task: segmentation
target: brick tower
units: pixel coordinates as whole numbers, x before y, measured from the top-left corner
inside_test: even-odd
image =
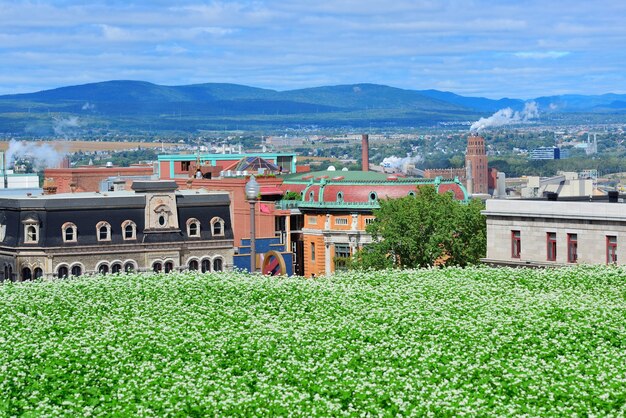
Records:
[[[470,135],[468,138],[466,153],[466,167],[471,167],[472,183],[472,193],[476,194],[483,193],[488,193],[488,170],[485,143],[484,138],[474,135]]]

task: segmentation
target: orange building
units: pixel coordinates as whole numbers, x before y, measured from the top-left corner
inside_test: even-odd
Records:
[[[479,136],[472,135],[468,137],[466,156],[466,168],[471,166],[472,186],[471,194],[488,194],[488,165],[484,138]]]
[[[374,219],[373,210],[379,207],[378,200],[386,198],[397,198],[414,195],[420,185],[434,185],[439,193],[452,192],[457,200],[466,200],[468,196],[464,186],[458,178],[448,180],[440,178],[432,179],[409,179],[381,173],[357,171],[347,172],[330,172],[326,171],[288,176],[281,185],[283,192],[296,192],[301,194],[302,201],[287,201],[275,202],[278,208],[291,210],[292,223],[299,216],[303,218],[301,230],[291,229],[291,243],[297,260],[301,260],[302,270],[295,272],[308,277],[331,274],[336,270],[344,268],[348,259],[365,245],[371,242],[372,238],[366,231],[367,225]]]

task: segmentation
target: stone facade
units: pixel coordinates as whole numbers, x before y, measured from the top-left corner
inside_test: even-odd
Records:
[[[606,201],[558,201],[536,200],[487,200],[485,213],[487,220],[487,256],[483,261],[491,264],[510,265],[547,266],[582,264],[604,264],[608,262],[623,264],[626,259],[626,206],[622,203],[610,203]],[[515,253],[513,233],[519,230],[519,241],[521,249],[518,258]],[[556,248],[556,256],[553,260],[549,259],[549,240],[553,236]],[[615,258],[609,253],[614,251]]]
[[[27,280],[40,277],[46,278],[97,273],[132,271],[173,271],[187,269],[207,271],[220,271],[232,268],[234,255],[229,195],[225,193],[211,193],[204,191],[177,191],[175,182],[134,182],[134,192],[62,194],[0,199],[0,280]]]

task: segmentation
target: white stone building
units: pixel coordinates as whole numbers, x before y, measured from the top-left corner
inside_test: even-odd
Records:
[[[608,199],[590,201],[556,200],[488,200],[483,214],[487,216],[487,255],[483,262],[497,265],[558,266],[558,265],[623,263],[626,258],[626,205],[614,195],[610,203]]]

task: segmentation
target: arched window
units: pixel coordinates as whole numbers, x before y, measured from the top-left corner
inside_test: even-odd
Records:
[[[30,268],[26,267],[25,266],[22,270],[22,280],[24,281],[28,281],[32,280],[32,272]]]
[[[312,191],[310,191],[309,196],[309,201],[312,201],[310,202],[314,201],[314,192]]]
[[[108,222],[100,221],[96,226],[96,231],[98,239],[98,241],[110,241],[111,239],[111,227],[109,223]]]
[[[69,276],[69,272],[68,267],[64,265],[65,266],[60,266],[57,271],[57,276],[60,278],[66,278]]]
[[[342,192],[338,192],[337,195],[337,199],[336,197],[337,202],[343,202],[343,194]]]
[[[372,201],[376,201],[377,199],[377,193],[373,191],[371,192],[370,192],[369,196],[369,200]]]
[[[37,279],[42,278],[43,276],[43,269],[38,267],[34,269],[34,278]]]
[[[28,243],[37,243],[38,241],[38,225],[34,225],[30,224],[32,225],[27,225],[25,229],[25,242]]]
[[[135,269],[135,264],[131,261],[127,261],[124,265],[124,271],[127,273],[133,272]]]
[[[188,263],[188,269],[191,271],[197,271],[199,266],[198,263],[198,261],[194,259],[195,260],[190,260]]]
[[[82,267],[79,265],[74,265],[71,269],[71,275],[75,277],[78,277],[82,275]]]
[[[414,191],[410,191],[408,194],[408,196],[415,197],[415,193]]]
[[[136,239],[136,225],[133,221],[127,220],[122,223],[122,227],[123,235],[124,240],[132,240]]]
[[[8,265],[5,264],[4,269],[3,281],[4,280],[8,280],[10,279],[8,271]]]
[[[213,271],[218,272],[224,271],[223,270],[223,262],[222,258],[215,258],[213,261]]]
[[[112,264],[111,268],[111,272],[114,274],[120,273],[122,270],[122,264],[118,262],[117,262],[113,264]]]
[[[201,263],[201,272],[203,273],[210,272],[211,263],[209,259],[203,259]]]
[[[101,274],[108,274],[109,270],[109,267],[107,263],[101,263],[98,268],[98,272]]]
[[[153,265],[153,272],[158,273],[162,271],[163,269],[163,267],[162,263],[157,261]]]
[[[187,233],[189,237],[200,237],[200,223],[197,219],[193,218],[187,220]]]
[[[77,242],[77,228],[75,224],[69,222],[62,225],[63,242]]]
[[[218,217],[215,217],[210,221],[212,234],[214,236],[224,236],[224,221],[223,219]]]
[[[164,269],[165,273],[169,273],[173,271],[174,269],[174,265],[172,261],[166,261],[164,265]]]

